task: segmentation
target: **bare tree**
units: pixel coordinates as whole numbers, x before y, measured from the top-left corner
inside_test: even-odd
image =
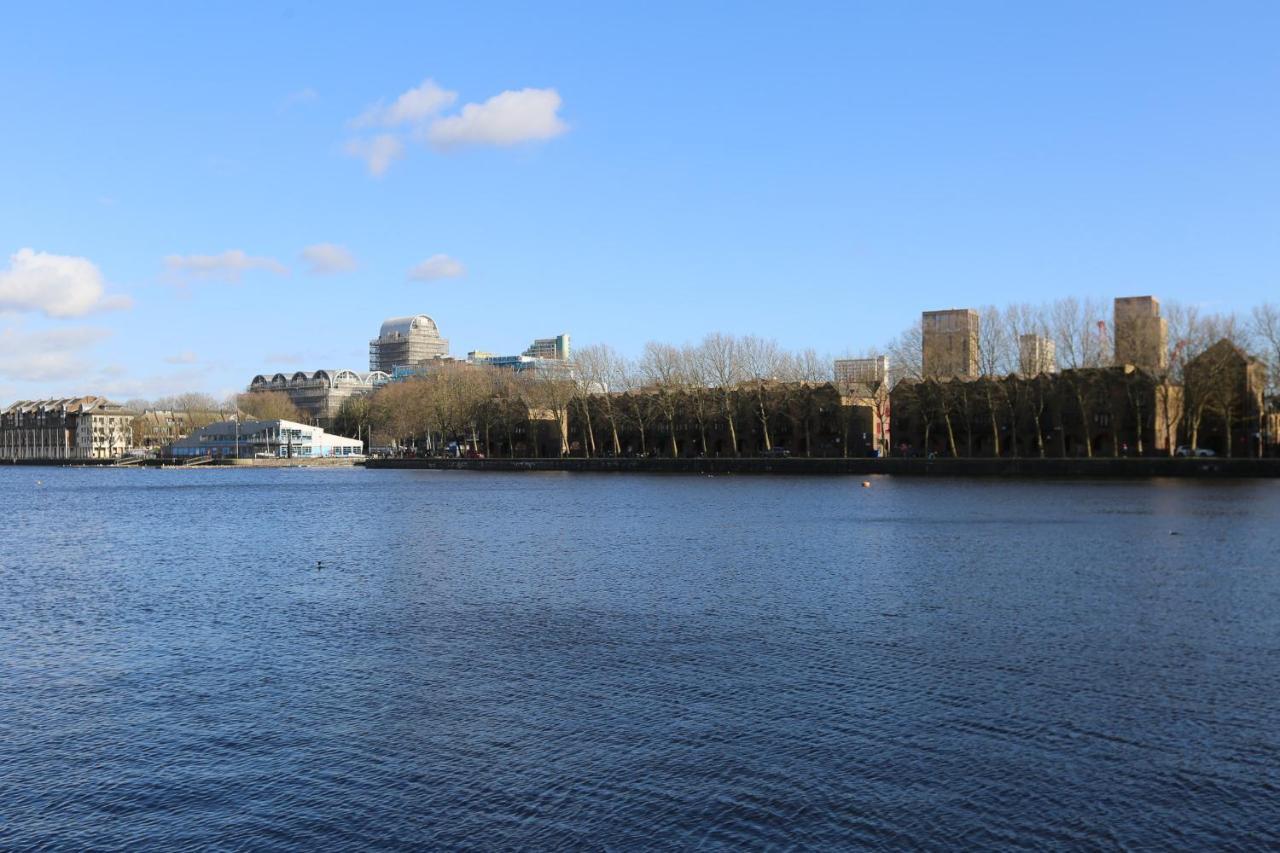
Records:
[[[1250,320],[1250,330],[1254,345],[1263,353],[1263,359],[1267,366],[1268,382],[1268,392],[1272,394],[1280,394],[1280,305],[1273,303],[1265,303],[1254,308]]]
[[[918,381],[923,379],[923,333],[919,319],[890,342],[887,348],[890,361],[890,386],[892,387],[903,381]]]
[[[713,382],[706,360],[702,356],[701,347],[685,346],[680,350],[681,372],[685,379],[685,406],[693,416],[698,426],[700,451],[704,457],[709,453],[707,434],[708,425],[717,414],[718,409]]]
[[[761,427],[764,450],[769,450],[773,447],[769,426],[772,409],[769,392],[771,387],[776,381],[784,357],[775,340],[746,336],[739,341],[743,365],[748,381],[753,390],[753,407]]]
[[[686,386],[686,377],[683,370],[684,364],[681,350],[668,344],[649,342],[645,346],[640,365],[640,369],[654,395],[655,402],[668,423],[670,453],[673,459],[679,456],[679,450],[677,440],[676,419],[680,401]]]
[[[1094,453],[1093,441],[1094,409],[1093,393],[1095,384],[1084,371],[1109,364],[1112,345],[1102,305],[1094,300],[1081,301],[1070,297],[1054,302],[1049,310],[1049,321],[1059,364],[1066,369],[1062,379],[1074,399],[1081,422],[1086,456],[1092,457]]]
[[[645,378],[637,362],[626,360],[621,363],[619,371],[619,387],[625,392],[623,397],[626,414],[635,424],[639,433],[640,443],[639,452],[641,456],[648,455],[647,429],[653,417],[653,396],[645,392]]]
[[[697,351],[701,367],[699,371],[714,390],[720,404],[722,414],[725,419],[734,456],[741,455],[735,415],[737,390],[746,378],[741,344],[735,337],[719,333],[712,333],[704,338]]]
[[[621,446],[619,438],[615,397],[622,385],[622,359],[608,344],[596,344],[578,349],[575,356],[575,362],[580,393],[593,395],[609,424],[612,451],[615,456],[621,455]]]
[[[553,420],[557,425],[559,437],[559,456],[566,456],[570,450],[569,427],[570,409],[576,394],[574,383],[568,379],[556,376],[530,378],[525,386],[526,394],[542,418]]]
[[[804,456],[812,456],[812,424],[817,411],[818,399],[812,390],[817,384],[833,382],[832,360],[821,357],[814,349],[807,349],[796,353],[783,353],[778,366],[777,378],[782,381],[781,392],[783,404],[793,428],[793,433],[803,433],[805,445]]]
[[[302,416],[296,406],[284,391],[267,391],[239,394],[236,404],[238,409],[253,418],[261,420],[285,420],[298,422]]]

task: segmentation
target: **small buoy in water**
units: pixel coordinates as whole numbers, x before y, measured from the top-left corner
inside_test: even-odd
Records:
[[[322,569],[323,565],[322,561],[317,560],[316,565],[316,569]]]
[[[42,480],[36,480],[35,483],[37,487],[41,487],[44,485],[43,484]]]
[[[1170,531],[1169,535],[1174,536],[1179,535],[1179,531]]]
[[[861,486],[864,488],[870,488],[872,482],[868,481],[862,481]]]

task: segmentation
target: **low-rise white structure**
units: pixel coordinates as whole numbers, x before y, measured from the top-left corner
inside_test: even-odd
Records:
[[[209,425],[193,431],[190,435],[168,446],[166,455],[177,457],[250,458],[291,458],[304,459],[346,457],[359,457],[364,455],[363,444],[360,440],[330,434],[317,427],[284,420],[232,420]]]

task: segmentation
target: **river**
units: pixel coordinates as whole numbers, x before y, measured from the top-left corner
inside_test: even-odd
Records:
[[[337,470],[125,470],[0,468],[0,848],[454,849],[645,848],[1263,847],[1280,845],[1280,481],[1059,482],[892,478],[726,477]]]

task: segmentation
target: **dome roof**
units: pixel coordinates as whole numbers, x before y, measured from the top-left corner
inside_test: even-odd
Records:
[[[404,317],[390,318],[383,322],[380,329],[379,338],[406,337],[411,330],[425,330],[430,334],[438,336],[439,332],[434,320],[425,314]]]

